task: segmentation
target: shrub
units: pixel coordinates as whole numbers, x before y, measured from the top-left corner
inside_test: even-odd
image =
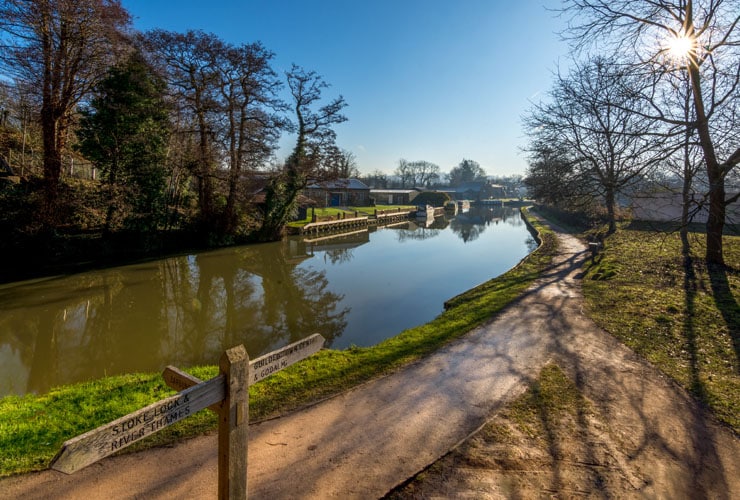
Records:
[[[448,194],[441,192],[434,192],[430,191],[428,192],[423,192],[414,198],[413,202],[417,205],[430,205],[436,207],[443,207],[447,201],[452,200]]]

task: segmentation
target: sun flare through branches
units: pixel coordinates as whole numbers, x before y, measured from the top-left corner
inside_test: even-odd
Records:
[[[684,65],[696,61],[697,41],[695,37],[682,33],[678,33],[668,37],[664,42],[664,50],[667,56],[674,64]]]

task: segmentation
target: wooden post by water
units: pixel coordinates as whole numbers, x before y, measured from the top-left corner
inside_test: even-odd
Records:
[[[247,493],[248,391],[249,362],[247,352],[243,345],[225,351],[220,360],[220,370],[225,379],[226,391],[219,417],[218,438],[218,495],[220,499],[247,499]]]

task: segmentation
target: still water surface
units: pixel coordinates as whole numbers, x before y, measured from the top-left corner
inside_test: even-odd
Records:
[[[432,319],[442,311],[444,301],[511,268],[534,248],[535,243],[516,210],[507,208],[473,210],[452,219],[439,218],[428,228],[414,222],[315,241],[293,238],[277,243],[235,247],[55,278],[0,285],[0,397],[10,394],[43,393],[53,386],[135,371],[161,371],[168,363],[179,367],[216,363],[224,349],[243,343],[252,358],[317,332],[327,339],[327,347],[369,346]]]

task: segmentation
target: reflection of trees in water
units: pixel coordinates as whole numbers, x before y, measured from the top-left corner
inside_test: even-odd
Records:
[[[450,227],[451,231],[458,236],[465,242],[471,242],[479,238],[479,236],[485,231],[484,221],[478,217],[474,217],[469,213],[461,214],[451,220]]]
[[[339,309],[343,296],[330,291],[327,273],[299,266],[311,253],[304,244],[281,242],[165,259],[152,263],[87,273],[0,289],[0,351],[16,373],[5,373],[12,368],[0,366],[0,390],[44,392],[52,385],[136,370],[158,370],[166,364],[184,366],[216,362],[223,349],[244,343],[252,357],[318,332],[330,343],[343,333],[347,325],[348,308]],[[520,222],[518,212],[495,210],[485,211],[465,229],[462,214],[450,222],[453,231],[465,239],[504,219],[513,224]],[[427,240],[441,233],[436,227],[411,229],[415,223],[409,223],[409,229],[396,230],[399,240]],[[352,248],[327,248],[325,257],[335,263],[352,259]],[[359,244],[369,239],[367,235],[356,235],[357,241],[324,242],[321,246]]]
[[[178,349],[185,364],[212,363],[224,349],[243,343],[252,357],[318,332],[329,342],[345,330],[347,310],[336,313],[336,305],[343,297],[327,291],[328,280],[323,272],[309,272],[296,267],[300,260],[288,257],[285,244],[278,243],[244,247],[227,256],[204,254],[197,255],[193,265],[177,271],[186,279],[176,280],[186,285],[177,289],[189,291],[186,296],[174,300],[168,314],[171,332],[180,332],[184,349]]]
[[[456,234],[465,242],[472,242],[479,238],[488,226],[505,222],[510,225],[517,226],[523,223],[516,208],[504,207],[481,206],[472,208],[467,212],[458,214],[450,222],[450,229]]]
[[[340,264],[347,263],[351,261],[354,255],[352,249],[348,248],[342,249],[335,249],[327,250],[323,252],[324,256],[324,261],[333,264]]]
[[[18,294],[0,293],[0,341],[4,353],[9,354],[26,369],[25,373],[6,372],[5,369],[12,368],[14,363],[7,363],[0,365],[0,387],[3,391],[0,398],[7,392],[36,392],[48,388],[50,378],[59,371],[56,363],[50,364],[49,359],[57,360],[55,354],[57,347],[55,338],[53,317],[49,318],[49,304],[39,304],[34,306],[34,311],[42,311],[48,314],[34,314],[25,309],[20,313],[16,311],[16,303],[23,300],[24,294],[21,286]],[[41,330],[44,335],[38,335]],[[3,292],[9,292],[8,288]]]
[[[347,308],[337,311],[337,306],[344,296],[328,290],[329,282],[324,271],[320,271],[297,268],[292,271],[299,293],[298,300],[287,310],[297,310],[294,316],[296,323],[287,325],[291,335],[290,341],[296,341],[313,333],[321,333],[326,340],[327,345],[331,345],[334,339],[342,334],[347,325],[346,317],[351,309]]]
[[[45,314],[40,316],[37,326],[34,345],[31,352],[32,358],[28,375],[26,391],[31,392],[42,392],[49,388],[52,383],[52,377],[58,370],[57,356],[55,352],[57,347],[55,340],[55,327],[53,317],[49,314]]]
[[[510,207],[497,207],[495,213],[499,217],[505,222],[513,227],[518,227],[524,225],[524,221],[518,208]]]
[[[345,318],[350,309],[339,311],[335,309],[344,296],[328,291],[329,283],[325,271],[309,270],[297,266],[302,260],[291,256],[286,242],[246,247],[240,258],[243,268],[261,278],[262,292],[260,313],[253,324],[257,327],[256,334],[250,333],[250,343],[260,342],[260,352],[301,339],[313,333],[320,333],[327,339],[327,346],[344,331],[347,323]],[[345,252],[343,256],[351,258],[351,252]]]
[[[336,309],[343,297],[329,291],[329,282],[324,272],[301,269],[298,265],[303,259],[290,258],[282,244],[268,244],[234,250],[171,258],[139,266],[93,272],[7,290],[0,293],[5,298],[0,311],[0,349],[19,373],[5,373],[0,365],[0,388],[6,392],[44,392],[55,385],[122,373],[158,370],[168,363],[183,366],[217,362],[222,350],[244,343],[252,357],[318,332],[330,342],[344,332],[348,310]]]
[[[529,234],[525,242],[526,245],[528,250],[528,253],[530,253],[537,249],[539,245],[538,244],[536,240],[530,235]]]
[[[145,360],[151,359],[147,352],[151,336],[156,339],[159,322],[159,300],[143,299],[136,294],[141,287],[140,277],[135,271],[121,272],[114,270],[105,270],[43,282],[27,288],[22,286],[16,289],[17,300],[4,303],[3,319],[0,323],[0,344],[8,345],[19,352],[23,365],[27,370],[25,387],[14,387],[16,392],[45,392],[50,386],[114,374],[152,368]],[[8,332],[14,332],[11,338],[6,337]],[[123,281],[127,275],[129,283]]]
[[[412,224],[408,229],[396,229],[397,233],[397,238],[399,242],[430,239],[438,236],[442,232],[438,229],[421,227]]]

